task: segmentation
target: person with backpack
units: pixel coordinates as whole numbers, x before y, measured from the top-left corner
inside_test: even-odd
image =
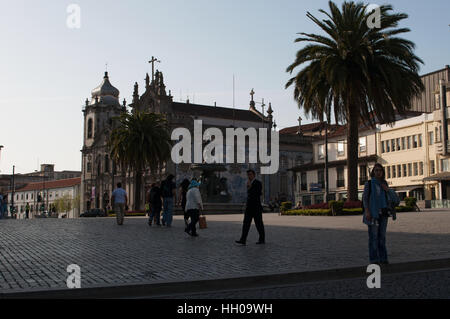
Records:
[[[176,185],[173,181],[175,176],[170,173],[164,181],[163,181],[161,186],[163,201],[163,210],[162,225],[170,228],[173,220],[173,211],[174,199],[176,196]]]
[[[159,182],[157,182],[153,184],[149,194],[149,196],[150,214],[148,222],[149,226],[153,226],[152,225],[153,220],[157,226],[161,226],[160,217],[160,215],[162,207],[162,199],[161,201],[162,194],[161,189],[159,186]]]
[[[398,197],[394,191],[389,188],[385,178],[385,171],[382,165],[377,163],[372,170],[370,175],[372,179],[365,183],[363,195],[363,223],[368,224],[369,244],[369,259],[371,264],[388,264],[388,255],[386,245],[386,236],[388,220],[389,216],[393,216],[395,221],[395,208],[399,202]]]

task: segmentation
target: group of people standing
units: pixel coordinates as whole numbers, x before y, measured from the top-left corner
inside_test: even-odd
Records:
[[[159,182],[152,184],[151,188],[146,197],[149,216],[148,223],[150,227],[154,222],[157,226],[161,226],[171,227],[173,219],[173,214],[174,204],[176,197],[176,186],[173,175],[169,175],[161,184]],[[200,183],[194,178],[190,181],[185,178],[179,186],[178,202],[181,206],[184,214],[185,228],[185,232],[194,237],[198,236],[196,229],[196,225],[199,219],[200,214],[200,210],[203,210],[203,205],[201,195],[199,189]],[[163,212],[161,217],[161,211]]]
[[[164,181],[153,183],[146,195],[146,206],[149,217],[148,222],[149,226],[153,225],[171,227],[173,218],[174,203],[177,197],[176,190],[176,185],[174,181],[174,175],[170,174]],[[259,234],[259,239],[257,244],[265,244],[265,233],[262,215],[263,209],[261,202],[262,188],[262,183],[256,179],[256,174],[254,170],[248,170],[247,195],[242,233],[240,239],[236,241],[236,244],[245,245],[252,220],[254,220]],[[195,177],[190,180],[184,179],[179,186],[178,203],[184,212],[185,232],[191,236],[198,237],[196,226],[199,221],[201,211],[203,211],[203,204],[201,194],[199,189],[200,183]],[[118,225],[122,225],[125,211],[125,207],[128,202],[127,193],[122,187],[121,183],[117,183],[117,188],[112,194],[111,202],[113,203],[116,214]]]

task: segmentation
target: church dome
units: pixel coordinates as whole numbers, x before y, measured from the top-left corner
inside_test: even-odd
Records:
[[[104,78],[101,84],[94,89],[92,91],[92,97],[91,104],[95,104],[96,97],[97,99],[98,97],[99,102],[104,102],[105,104],[120,105],[118,98],[119,98],[119,90],[112,85],[109,80],[108,72],[105,72]]]
[[[119,90],[112,85],[109,80],[108,72],[105,72],[104,80],[103,81],[99,86],[92,90],[92,96],[93,98],[103,96],[109,95],[118,98],[119,96]]]

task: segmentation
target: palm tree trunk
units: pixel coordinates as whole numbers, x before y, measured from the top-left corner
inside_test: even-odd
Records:
[[[359,109],[354,103],[350,103],[349,108],[349,117],[347,125],[348,130],[347,143],[347,177],[348,179],[347,200],[352,201],[358,200],[358,175],[357,171],[358,159],[358,139],[359,117]]]
[[[328,202],[329,194],[329,178],[328,159],[328,124],[329,123],[325,122],[325,202]]]
[[[142,179],[143,173],[142,175],[142,170],[138,169],[135,173],[135,188],[134,199],[135,199],[134,204],[134,208],[137,212],[138,211],[141,209],[141,193],[142,183]]]

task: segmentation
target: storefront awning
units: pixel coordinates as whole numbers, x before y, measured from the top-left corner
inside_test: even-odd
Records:
[[[427,181],[450,181],[450,172],[442,172],[425,178],[422,180]]]

